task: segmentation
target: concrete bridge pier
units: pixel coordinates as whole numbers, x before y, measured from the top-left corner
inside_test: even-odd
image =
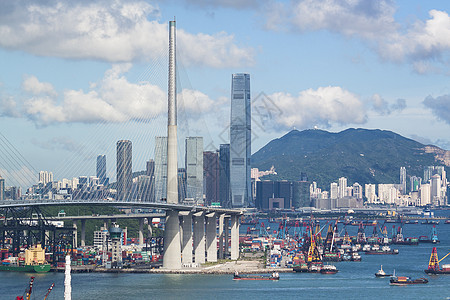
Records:
[[[217,262],[217,241],[216,220],[216,215],[214,212],[207,215],[206,216],[206,239],[207,261],[209,262]]]
[[[230,218],[229,216],[225,216],[224,221],[224,254],[225,258],[227,258],[229,253],[229,234],[230,222]]]
[[[182,264],[184,265],[188,265],[193,263],[193,237],[192,218],[192,214],[187,211],[183,211],[179,213],[182,217]]]
[[[237,260],[239,257],[239,216],[237,215],[231,215],[231,256],[231,260]]]
[[[168,269],[181,269],[181,248],[180,231],[179,216],[179,212],[174,210],[166,210],[166,218],[164,236],[164,251],[163,268]]]
[[[139,218],[139,246],[141,246],[141,248],[144,244],[143,227],[144,229],[144,218]]]
[[[194,214],[194,243],[195,259],[195,263],[200,264],[206,263],[205,262],[205,218],[202,211]]]
[[[73,242],[74,248],[77,248],[78,244],[77,237],[77,222],[75,219],[73,222],[74,233],[73,238]]]
[[[224,259],[224,214],[220,214],[219,217],[218,239],[219,246],[218,257],[220,259]]]
[[[84,247],[85,245],[85,229],[86,221],[87,220],[83,219],[81,221],[81,246]]]

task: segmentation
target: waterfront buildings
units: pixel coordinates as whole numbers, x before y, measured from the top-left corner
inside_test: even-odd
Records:
[[[117,176],[117,200],[123,201],[130,200],[131,193],[132,187],[132,145],[131,141],[127,140],[119,140],[117,143],[117,170],[116,168]]]
[[[230,177],[231,199],[232,207],[243,207],[248,206],[251,199],[251,168],[250,164],[251,154],[251,111],[250,88],[250,74],[232,74],[231,101],[230,139]]]

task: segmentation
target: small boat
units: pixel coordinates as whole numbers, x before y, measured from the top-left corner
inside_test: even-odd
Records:
[[[391,277],[392,275],[393,274],[389,274],[385,273],[383,269],[382,268],[382,264],[380,270],[378,270],[375,274],[376,277],[381,277],[379,278],[386,277]]]
[[[325,265],[320,269],[320,273],[323,274],[336,274],[338,271],[339,270],[335,267],[337,266],[331,265]]]
[[[270,275],[250,275],[252,274],[246,275],[239,275],[237,271],[234,275],[233,280],[279,280],[280,278],[278,272],[275,272]]]
[[[402,285],[420,284],[424,284],[428,283],[428,279],[426,278],[411,279],[410,277],[404,276],[395,276],[397,277],[392,277],[390,280],[390,285],[397,285],[404,286]]]
[[[391,249],[389,246],[385,245],[386,246],[382,246],[382,248],[378,250],[373,250],[365,252],[366,255],[383,255],[388,254],[395,255],[399,253],[398,249]]]

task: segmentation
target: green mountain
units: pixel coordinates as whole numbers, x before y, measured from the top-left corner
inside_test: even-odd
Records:
[[[301,171],[306,173],[310,181],[316,181],[321,188],[328,190],[331,182],[336,182],[341,177],[347,177],[349,185],[357,182],[362,185],[369,183],[399,183],[400,166],[406,167],[407,177],[414,176],[423,177],[423,167],[431,165],[442,165],[442,155],[449,152],[433,146],[426,146],[416,141],[404,137],[390,131],[378,130],[356,129],[351,128],[338,133],[334,133],[321,130],[307,130],[303,131],[293,130],[282,137],[271,141],[252,156],[252,166],[264,170],[269,170],[272,165],[278,174],[264,177],[264,179],[276,179],[299,180]]]

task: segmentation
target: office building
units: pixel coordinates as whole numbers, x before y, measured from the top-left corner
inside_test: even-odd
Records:
[[[119,201],[123,201],[130,200],[131,196],[132,184],[132,145],[131,141],[127,140],[119,140],[117,143],[117,162],[116,160],[117,168],[116,170],[117,174],[117,197]]]
[[[186,197],[193,199],[196,203],[203,202],[203,137],[187,137],[185,147],[185,158],[186,180]]]
[[[232,74],[231,102],[230,140],[230,177],[231,199],[232,207],[243,207],[248,206],[251,200],[251,168],[250,164],[251,154],[251,111],[250,88],[250,74]]]
[[[221,206],[227,208],[231,208],[231,203],[230,199],[231,195],[230,186],[230,144],[221,144],[219,151],[219,197]]]

